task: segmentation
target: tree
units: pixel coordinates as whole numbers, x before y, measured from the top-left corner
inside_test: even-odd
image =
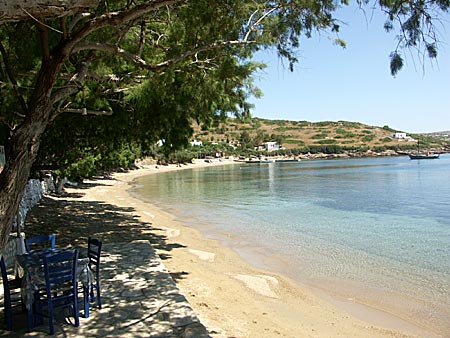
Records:
[[[273,140],[271,141],[277,142],[281,147],[284,142],[284,138],[283,135],[279,134],[272,134],[271,139]]]
[[[244,150],[245,149],[249,147],[251,142],[251,137],[248,131],[244,130],[240,135],[239,142],[240,140],[241,146]]]
[[[150,111],[159,119],[155,127],[163,129],[176,124],[179,128],[166,133],[175,144],[189,133],[189,117],[207,120],[213,115],[232,111],[246,113],[246,81],[251,77],[250,64],[244,65],[254,52],[262,48],[276,47],[280,56],[288,60],[291,70],[296,61],[295,51],[299,46],[301,37],[311,37],[315,30],[325,30],[336,33],[340,28],[333,14],[339,4],[330,0],[288,0],[268,1],[160,0],[132,2],[123,0],[97,1],[58,0],[62,10],[42,12],[41,1],[25,0],[0,0],[3,12],[0,29],[0,52],[2,59],[0,74],[1,101],[0,138],[6,147],[7,164],[0,176],[0,248],[4,247],[32,166],[38,155],[44,132],[65,138],[65,131],[74,127],[71,117],[65,120],[65,114],[76,114],[87,117],[91,115],[118,115],[124,119],[124,126],[138,128],[141,137],[152,124],[146,113]],[[402,67],[400,49],[418,46],[422,43],[429,56],[435,58],[437,49],[431,14],[434,10],[447,11],[448,2],[436,2],[383,0],[378,5],[389,14],[386,29],[397,28],[393,23],[399,22],[402,34],[399,46],[392,58],[392,70],[394,74]],[[199,81],[201,76],[208,81],[213,78],[214,93],[225,92],[208,100],[208,92],[195,92],[196,100],[192,100],[186,88],[195,88],[190,85]],[[236,77],[225,76],[221,83],[219,70],[225,65],[234,67]],[[99,118],[103,133],[111,129],[111,125]],[[179,87],[184,95],[178,96],[168,91]],[[78,131],[91,129],[91,137],[99,130],[92,125]],[[204,107],[196,113],[192,113],[192,102],[198,107]],[[59,129],[47,128],[59,119]],[[152,91],[163,93],[161,97],[153,95],[147,100]],[[136,113],[130,122],[125,112]],[[78,3],[87,4],[79,9]],[[43,157],[52,155],[50,151]]]

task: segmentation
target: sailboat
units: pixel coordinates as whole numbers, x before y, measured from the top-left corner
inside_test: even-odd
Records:
[[[417,148],[417,153],[413,154],[409,154],[410,159],[417,159],[415,160],[422,159],[438,159],[440,155],[438,154],[427,152],[429,151],[424,152],[420,152],[420,146],[419,141],[418,139]]]

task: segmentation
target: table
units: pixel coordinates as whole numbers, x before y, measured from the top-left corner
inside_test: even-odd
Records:
[[[58,248],[56,249],[49,249],[35,250],[28,253],[16,256],[16,260],[19,276],[23,277],[22,286],[22,298],[27,310],[29,324],[32,319],[32,311],[34,300],[34,295],[35,291],[42,289],[46,287],[43,262],[43,257],[48,254],[61,252],[75,249],[63,248]],[[89,317],[89,300],[86,296],[86,291],[94,280],[94,276],[89,266],[89,259],[83,255],[83,251],[79,251],[79,257],[77,261],[77,280],[82,283],[84,291],[84,305],[85,317]]]

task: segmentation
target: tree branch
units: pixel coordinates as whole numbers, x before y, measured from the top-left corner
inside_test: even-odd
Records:
[[[47,62],[50,58],[49,42],[48,37],[48,30],[47,26],[43,23],[37,20],[36,24],[40,33],[42,52],[42,59]]]
[[[256,41],[246,41],[237,40],[233,41],[226,41],[218,42],[203,46],[198,47],[181,54],[178,56],[156,64],[150,64],[148,63],[138,55],[131,53],[119,47],[95,42],[83,42],[78,44],[71,52],[75,53],[86,50],[96,50],[116,55],[134,63],[138,67],[149,70],[156,70],[167,67],[204,51],[212,50],[218,48],[228,46],[246,45],[254,43]]]
[[[141,24],[141,28],[140,37],[139,46],[137,54],[140,58],[141,57],[143,50],[143,49],[145,45],[145,31],[146,29],[145,20],[142,20]]]
[[[66,40],[68,36],[67,25],[67,17],[65,16],[61,18],[60,21],[61,30],[63,34],[63,39]]]
[[[249,36],[253,30],[254,31],[255,31],[257,26],[267,17],[270,16],[271,13],[280,8],[281,7],[277,6],[272,8],[265,13],[249,27],[247,33],[245,34],[244,41],[248,40]],[[250,25],[251,22],[258,11],[255,11],[250,17],[248,21],[247,25]]]
[[[85,108],[78,108],[80,109],[74,108],[65,108],[65,109],[58,111],[61,113],[78,113],[84,115],[96,115],[98,116],[111,115],[114,113],[111,111],[106,111],[102,110],[102,111],[89,110]]]
[[[68,82],[67,86],[64,87],[56,91],[52,96],[52,104],[55,104],[60,101],[76,93],[80,90],[80,87],[86,76],[89,68],[92,56],[83,61],[78,64],[77,71]],[[60,112],[57,112],[56,115]]]
[[[10,80],[17,98],[18,98],[20,104],[24,113],[28,112],[28,107],[24,99],[19,90],[19,86],[18,85],[12,69],[11,66],[8,55],[2,43],[0,41],[0,53],[2,54],[3,60],[9,80]]]
[[[89,21],[85,26],[81,27],[78,31],[74,32],[72,41],[65,46],[69,54],[77,43],[85,38],[93,32],[104,27],[120,25],[130,21],[138,19],[149,13],[154,12],[165,6],[169,6],[188,1],[189,0],[157,0],[153,1],[147,1],[142,4],[125,11],[112,12],[104,14]]]
[[[60,17],[73,14],[77,12],[91,8],[96,8],[98,5],[98,0],[41,0],[37,1],[21,0],[17,0],[13,1],[9,0],[0,0],[0,23],[32,19],[37,20],[34,18],[51,18]]]
[[[73,17],[67,28],[69,34],[71,34],[76,25],[83,19],[92,15],[89,13],[76,13]]]

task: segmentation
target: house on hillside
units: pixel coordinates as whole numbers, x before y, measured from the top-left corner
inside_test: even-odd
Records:
[[[405,139],[407,138],[407,134],[405,133],[395,132],[391,134],[392,138],[397,139]]]
[[[279,150],[280,148],[279,144],[277,143],[279,142],[265,142],[264,145],[264,149],[267,151],[272,151]]]
[[[202,147],[203,145],[202,141],[199,141],[195,140],[190,142],[191,146],[198,146]]]
[[[409,136],[405,133],[396,132],[391,134],[392,138],[397,139],[395,140],[402,141],[415,142],[416,140]]]

